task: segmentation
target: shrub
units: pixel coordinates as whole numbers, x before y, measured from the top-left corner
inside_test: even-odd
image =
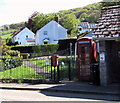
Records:
[[[20,56],[20,52],[16,50],[17,51],[13,50],[8,50],[6,53],[11,56]]]
[[[20,58],[20,52],[19,51],[11,50],[9,49],[12,49],[8,46],[4,45],[2,47],[2,54],[1,58],[2,56],[1,65],[2,65],[1,68],[2,66],[1,70],[11,69],[22,65],[22,58]]]
[[[11,57],[7,56],[3,58],[2,57],[4,67],[3,68],[4,70],[11,69],[16,67],[21,66],[23,61],[22,58],[18,57]]]
[[[2,55],[6,55],[6,52],[12,48],[8,47],[10,46],[4,45],[1,47],[2,51]]]

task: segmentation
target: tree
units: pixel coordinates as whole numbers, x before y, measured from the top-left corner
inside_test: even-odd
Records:
[[[68,29],[68,34],[74,33],[75,30],[76,32],[78,25],[77,24],[78,20],[77,20],[75,15],[73,14],[69,14],[64,17],[62,25],[67,29]]]
[[[109,0],[111,1],[107,0],[103,0],[102,2],[102,6],[105,7],[111,6],[120,5],[120,0]]]
[[[87,20],[85,19],[89,16],[85,13],[83,13],[81,14],[79,20],[80,18],[80,22],[81,21]]]
[[[90,13],[86,19],[86,21],[88,21],[92,23],[93,23],[97,22],[100,16],[100,12],[97,10],[93,11],[95,12]]]
[[[33,22],[34,25],[32,30],[35,34],[36,32],[36,31],[40,29],[44,26],[49,22],[52,20],[53,20],[54,16],[55,15],[50,14],[44,15],[45,14],[40,14],[34,18],[33,21]]]

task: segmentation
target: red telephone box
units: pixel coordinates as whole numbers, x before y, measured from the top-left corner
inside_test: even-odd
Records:
[[[52,62],[52,66],[56,67],[57,65],[58,67],[58,57],[60,56],[56,55],[52,55],[52,59],[51,57]]]
[[[91,81],[91,75],[92,77],[91,70],[91,66],[94,62],[95,64],[96,59],[97,59],[96,44],[92,39],[91,37],[81,37],[83,38],[79,38],[77,41],[77,53],[78,57],[77,59],[77,63],[78,77],[80,81]]]

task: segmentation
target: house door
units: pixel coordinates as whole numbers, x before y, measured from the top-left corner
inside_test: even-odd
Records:
[[[44,42],[44,44],[48,44],[48,42]]]
[[[82,45],[81,47],[80,45],[79,52],[79,70],[80,68],[79,73],[79,77],[80,81],[90,81],[90,46],[88,45]]]

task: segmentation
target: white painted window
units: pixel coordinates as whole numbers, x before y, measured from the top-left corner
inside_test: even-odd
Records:
[[[42,34],[47,35],[47,31],[43,31],[45,32]]]

